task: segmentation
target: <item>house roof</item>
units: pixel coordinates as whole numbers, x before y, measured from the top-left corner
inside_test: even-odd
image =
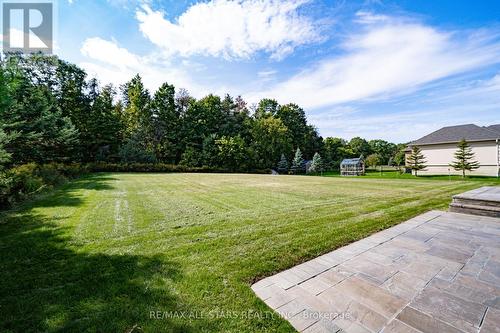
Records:
[[[410,145],[421,145],[458,142],[463,139],[470,141],[482,141],[495,140],[500,138],[500,124],[487,127],[482,127],[472,124],[444,127],[421,138],[410,143]]]
[[[499,134],[500,134],[500,124],[494,124],[496,125],[491,125],[485,128],[487,128],[487,129],[495,132]]]

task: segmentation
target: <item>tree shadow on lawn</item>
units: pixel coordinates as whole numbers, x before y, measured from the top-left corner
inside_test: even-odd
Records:
[[[0,332],[34,332],[47,331],[102,332],[149,331],[184,332],[197,330],[189,321],[176,320],[171,318],[153,319],[150,316],[151,311],[186,311],[179,297],[170,292],[168,287],[183,276],[178,264],[159,256],[147,257],[138,255],[122,254],[86,253],[78,248],[78,244],[72,243],[70,227],[65,226],[61,218],[47,218],[28,209],[49,205],[60,206],[67,204],[66,200],[58,200],[48,197],[38,203],[33,202],[23,210],[6,212],[0,215],[0,295]],[[86,180],[81,180],[60,191],[56,196],[66,193],[71,197],[71,192],[85,184]],[[82,201],[80,197],[70,201],[70,206]],[[195,324],[198,328],[203,325],[202,320],[198,319]],[[108,185],[103,185],[99,188],[106,189]]]
[[[32,202],[34,203],[33,207],[45,207],[68,206],[79,206],[83,203],[81,198],[78,194],[78,191],[82,190],[91,190],[95,191],[112,190],[113,186],[109,183],[117,179],[107,174],[91,174],[76,179],[54,191],[47,193],[45,193],[38,197],[28,201],[26,204],[19,206],[22,207],[30,207]]]

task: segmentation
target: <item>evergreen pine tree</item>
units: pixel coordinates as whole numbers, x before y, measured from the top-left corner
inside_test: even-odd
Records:
[[[479,163],[474,160],[474,154],[471,148],[468,144],[464,138],[458,144],[458,148],[454,155],[455,160],[449,165],[458,171],[462,171],[462,177],[465,178],[466,171],[471,171],[479,168]]]
[[[148,91],[143,84],[141,76],[138,73],[135,77],[121,87],[124,103],[124,108],[123,112],[124,118],[125,132],[127,139],[140,129],[142,130],[146,129],[149,133],[151,130],[152,121],[151,106],[151,98]],[[150,138],[143,138],[146,141]]]
[[[9,136],[4,132],[2,128],[0,128],[0,170],[2,170],[4,164],[8,163],[10,160],[11,156],[12,155],[5,150],[5,145],[11,140]]]
[[[288,162],[284,154],[282,154],[281,157],[280,161],[279,161],[277,166],[277,170],[281,175],[281,173],[284,174],[288,173]]]
[[[313,159],[311,165],[309,169],[309,172],[314,173],[318,173],[323,171],[323,162],[321,157],[319,153],[316,152],[313,157]]]
[[[180,143],[178,135],[176,135],[180,129],[180,120],[178,110],[175,104],[175,87],[165,82],[155,93],[152,100],[153,124],[154,129],[153,133],[154,151],[158,161],[165,163],[175,163],[176,158]]]
[[[418,176],[418,171],[426,168],[426,164],[425,166],[426,161],[424,156],[422,153],[420,148],[416,146],[413,146],[411,154],[407,159],[408,165],[411,169],[415,171],[415,176]]]
[[[291,170],[294,174],[299,174],[304,172],[305,170],[305,163],[300,149],[298,147],[295,154],[295,156],[292,163]]]

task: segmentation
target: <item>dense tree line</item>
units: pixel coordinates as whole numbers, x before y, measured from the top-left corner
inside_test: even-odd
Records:
[[[172,84],[164,83],[154,92],[147,91],[139,74],[120,87],[100,86],[96,79],[89,79],[85,71],[75,65],[52,56],[34,55],[29,56],[5,55],[2,59],[0,69],[0,166],[5,167],[27,163],[70,162],[156,163],[177,164],[193,167],[206,167],[237,171],[276,168],[291,165],[298,149],[304,160],[311,160],[316,153],[320,153],[325,169],[337,168],[343,158],[378,154],[381,163],[386,164],[394,161],[402,147],[382,140],[367,141],[358,137],[348,141],[338,138],[322,138],[314,126],[308,124],[304,110],[296,104],[281,105],[272,99],[263,99],[256,105],[249,105],[240,97],[210,95],[196,100],[184,89],[177,90]]]

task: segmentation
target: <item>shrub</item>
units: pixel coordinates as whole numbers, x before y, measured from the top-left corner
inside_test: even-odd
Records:
[[[77,177],[88,172],[88,167],[77,164],[73,164],[67,165],[59,163],[54,163],[39,165],[32,163],[20,165],[0,173],[0,209],[8,208],[17,203],[27,199],[31,196],[44,190],[52,188],[66,183],[69,179]]]
[[[13,190],[17,192],[21,197],[40,190],[44,185],[44,181],[38,174],[38,166],[34,163],[31,163],[23,165],[10,169],[13,180]]]
[[[36,173],[42,180],[44,184],[52,186],[60,185],[66,183],[68,179],[60,170],[60,166],[54,163],[55,164],[49,164],[40,166],[36,172]]]

